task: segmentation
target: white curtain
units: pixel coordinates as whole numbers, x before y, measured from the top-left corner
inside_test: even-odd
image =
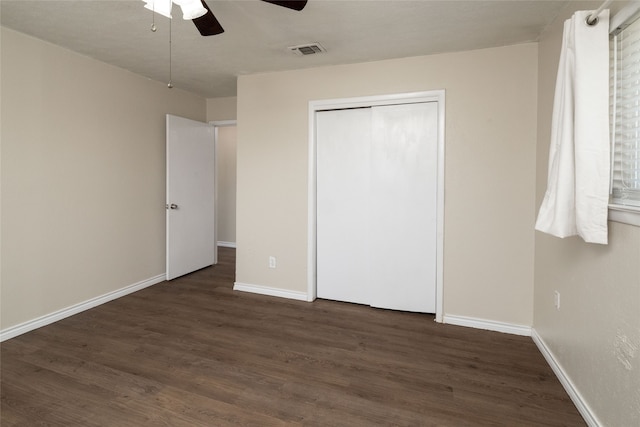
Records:
[[[536,229],[561,238],[578,235],[588,242],[606,244],[609,189],[610,154],[609,135],[609,11],[605,10],[600,14],[598,24],[590,26],[585,22],[592,11],[578,11],[564,25],[563,42],[556,83],[553,113],[547,189],[537,218]]]

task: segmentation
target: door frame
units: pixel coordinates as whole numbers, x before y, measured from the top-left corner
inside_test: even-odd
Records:
[[[437,219],[436,248],[436,306],[435,321],[442,323],[443,319],[444,289],[443,275],[444,259],[444,204],[445,130],[445,90],[430,91],[377,95],[369,96],[309,101],[308,118],[309,122],[308,149],[309,156],[308,163],[308,199],[307,296],[307,301],[314,301],[317,296],[317,196],[317,152],[316,129],[316,113],[325,110],[370,107],[376,106],[430,102],[436,102],[438,106],[437,177],[437,207],[436,211]]]

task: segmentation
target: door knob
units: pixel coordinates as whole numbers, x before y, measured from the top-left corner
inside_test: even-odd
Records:
[[[167,209],[171,209],[173,210],[178,209],[178,205],[174,204],[167,204],[166,207]]]

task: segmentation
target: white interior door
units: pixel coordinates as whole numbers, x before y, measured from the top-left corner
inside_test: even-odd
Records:
[[[318,112],[316,117],[317,131],[317,297],[366,304],[381,308],[434,313],[436,293],[437,207],[437,102]]]
[[[167,114],[167,208],[166,212],[167,236],[167,258],[166,267],[168,280],[172,279],[216,263],[217,253],[215,230],[215,159],[214,128],[207,124]]]

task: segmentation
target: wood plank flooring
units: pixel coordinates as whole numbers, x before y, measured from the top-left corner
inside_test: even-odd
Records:
[[[220,264],[167,283],[160,284],[7,341],[1,344],[1,426],[59,425],[64,426],[268,426],[292,425],[327,426],[582,426],[586,425],[530,338],[434,323],[433,316],[384,310],[324,300],[308,303],[232,291],[235,259],[234,249],[220,248]]]

